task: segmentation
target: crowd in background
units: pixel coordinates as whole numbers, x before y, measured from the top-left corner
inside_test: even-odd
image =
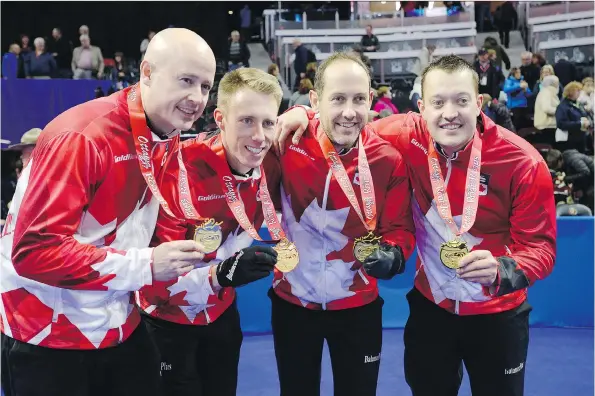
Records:
[[[479,50],[473,65],[478,75],[479,92],[483,97],[483,112],[497,124],[517,133],[535,146],[548,162],[556,190],[556,199],[559,204],[584,204],[593,212],[593,133],[594,83],[592,75],[583,75],[569,60],[561,59],[554,65],[549,65],[541,54],[525,52],[521,55],[521,67],[511,67],[511,60],[506,51],[508,47],[508,20],[513,21],[516,15],[503,5],[496,18],[499,24],[499,40],[488,36]],[[78,32],[79,46],[74,47],[71,41],[64,37],[59,28],[54,28],[48,38],[36,37],[31,45],[29,36],[23,33],[19,43],[13,43],[2,59],[2,74],[22,78],[45,79],[49,78],[106,79],[113,81],[113,89],[106,94],[138,82],[138,68],[154,32],[150,31],[140,44],[139,53],[127,57],[119,51],[110,58],[104,58],[100,48],[91,44],[91,36],[88,26],[82,25]],[[417,102],[421,97],[421,71],[432,61],[435,46],[427,45],[421,52],[417,77],[409,82],[397,79],[385,84],[373,80],[374,97],[369,114],[370,120],[410,111],[419,112]],[[294,105],[310,105],[309,92],[313,89],[318,62],[314,53],[296,39],[293,43],[295,81],[285,81],[280,74],[278,63],[270,64],[268,73],[276,76],[283,89],[284,95],[280,113]],[[232,31],[228,41],[229,47],[225,57],[218,60],[215,84],[203,115],[188,134],[213,130],[217,127],[213,117],[218,83],[225,73],[239,67],[249,67],[251,54],[245,39],[239,31]],[[2,201],[2,219],[5,215],[6,206],[23,163],[19,155],[23,147],[32,147],[31,142],[23,146],[23,142],[11,152],[3,152]],[[373,72],[372,65],[365,53],[377,51],[383,43],[373,33],[372,26],[367,26],[360,43],[352,49]],[[107,93],[99,92],[95,96],[102,96]]]

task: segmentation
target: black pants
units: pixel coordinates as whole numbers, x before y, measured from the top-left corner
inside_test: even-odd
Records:
[[[405,350],[405,378],[411,389],[413,396],[456,396],[462,380],[462,361],[468,371],[473,396],[523,396],[526,359],[529,339],[528,319],[531,308],[527,302],[512,310],[494,314],[463,316],[454,315],[439,307],[427,299],[418,290],[414,289],[407,294],[410,311],[404,334]]]
[[[160,396],[159,358],[157,349],[149,336],[145,327],[141,324],[125,342],[115,347],[96,350],[74,350],[54,349],[28,344],[2,335],[2,346],[9,344],[10,348],[6,353],[7,367],[2,367],[4,380],[4,370],[8,368],[10,391],[4,388],[6,396],[99,396],[112,395],[121,396],[140,395]]]
[[[164,396],[236,396],[238,366],[243,335],[241,331],[239,314],[235,301],[217,320],[210,324],[205,326],[182,325],[154,318],[143,314],[143,319],[160,350],[161,358],[162,387]]]
[[[321,364],[324,339],[328,345],[333,372],[334,392],[335,396],[375,396],[376,392],[382,340],[382,311],[383,301],[380,297],[370,304],[356,308],[334,311],[314,311],[286,302],[276,295],[271,288],[269,295],[272,301],[272,325],[275,349],[281,392],[281,396],[320,396]]]
[[[512,24],[510,23],[501,22],[499,28],[499,34],[500,42],[505,48],[509,48],[510,36],[510,31],[512,28]]]

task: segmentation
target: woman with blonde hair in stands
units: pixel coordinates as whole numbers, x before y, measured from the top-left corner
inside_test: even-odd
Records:
[[[583,87],[581,83],[574,81],[566,85],[563,92],[563,99],[560,103],[556,111],[556,121],[557,127],[555,137],[557,149],[563,152],[568,149],[575,149],[583,154],[586,149],[586,136],[589,131],[592,131],[593,124],[585,110],[577,102]]]
[[[289,107],[297,105],[301,105],[310,106],[309,92],[313,89],[313,85],[310,79],[305,78],[300,81],[299,89],[290,97],[289,103]]]
[[[535,104],[534,125],[538,132],[536,135],[537,139],[532,143],[547,143],[553,147],[555,145],[556,117],[556,110],[561,101],[558,96],[559,86],[559,80],[555,75],[550,75],[545,77],[541,83],[541,88],[537,96]]]
[[[593,115],[594,95],[594,79],[591,77],[585,77],[582,81],[583,88],[578,99],[578,101],[591,116]]]
[[[552,65],[546,64],[541,69],[540,73],[540,77],[533,88],[533,97],[535,101],[538,94],[542,88],[542,83],[545,77],[550,76],[555,76],[554,69]],[[558,84],[559,88],[557,94],[559,98],[562,98],[563,88],[560,84]]]

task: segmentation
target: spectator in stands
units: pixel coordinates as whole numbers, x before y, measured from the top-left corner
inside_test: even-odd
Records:
[[[419,113],[418,100],[422,99],[421,78],[421,76],[418,76],[414,81],[413,87],[410,93],[409,97],[411,105],[412,111]]]
[[[88,35],[81,35],[80,40],[81,46],[74,48],[71,65],[74,79],[91,79],[95,78],[102,79],[105,65],[100,47],[92,46],[90,38]]]
[[[392,95],[390,87],[386,86],[380,86],[377,91],[378,95],[378,99],[376,103],[372,109],[379,114],[386,110],[390,110],[392,114],[398,114],[399,112],[396,106],[392,102]]]
[[[536,140],[530,143],[545,143],[553,147],[555,146],[555,132],[557,127],[556,120],[556,111],[560,101],[558,95],[559,85],[559,81],[557,77],[553,75],[547,75],[540,84],[540,89],[535,102],[534,121],[534,127],[537,129]]]
[[[21,50],[21,54],[25,55],[33,51],[32,50],[30,43],[29,36],[25,34],[21,34],[20,39],[21,37],[21,45],[20,43]]]
[[[114,56],[114,65],[111,71],[111,80],[117,83],[119,89],[125,88],[130,85],[133,81],[130,68],[129,69],[128,63],[125,59],[122,52],[116,52]]]
[[[502,70],[502,63],[504,63],[506,70],[509,70],[511,66],[509,57],[501,45],[499,45],[497,41],[494,37],[488,36],[484,41],[483,47],[488,50],[493,49],[496,53],[496,58],[492,62]]]
[[[534,53],[533,55],[532,53],[532,63],[536,65],[541,68],[547,64],[547,62],[543,55],[542,55],[538,53]]]
[[[289,107],[297,105],[301,105],[310,106],[310,101],[309,94],[313,87],[312,81],[307,78],[303,78],[300,82],[299,88],[291,97],[289,101]]]
[[[34,41],[35,51],[29,54],[24,61],[25,75],[26,78],[49,79],[57,73],[57,66],[54,57],[49,53],[45,51],[45,40],[38,36]]]
[[[312,57],[309,55],[310,51],[303,45],[299,39],[295,39],[293,42],[294,53],[295,55],[294,63],[295,79],[293,87],[294,90],[298,90],[301,80],[306,77],[306,68],[308,63],[316,60],[308,59]]]
[[[583,154],[586,149],[586,132],[593,126],[589,120],[588,115],[582,107],[578,105],[577,100],[580,94],[582,87],[580,83],[575,81],[570,83],[565,86],[563,94],[563,98],[556,111],[556,122],[557,126],[556,135],[556,148],[563,151],[574,149]]]
[[[2,78],[24,78],[24,71],[23,58],[21,54],[21,49],[18,43],[14,43],[9,46],[8,52],[3,55],[2,62]]]
[[[535,100],[540,91],[542,87],[542,83],[545,77],[550,76],[555,76],[555,74],[553,66],[546,64],[541,68],[540,73],[540,78],[535,85],[532,90],[533,101]],[[558,82],[559,90],[557,94],[559,98],[562,98],[563,88]]]
[[[33,150],[37,143],[38,138],[42,131],[40,128],[32,128],[26,132],[22,135],[20,143],[9,146],[8,150],[20,152],[20,158],[24,169],[29,163]],[[17,177],[20,177],[20,172],[17,172]]]
[[[492,98],[489,94],[480,94],[483,98],[482,105],[482,111],[495,123],[513,132],[516,131],[512,121],[510,112],[508,108],[504,104],[500,103]]]
[[[372,33],[373,29],[371,25],[367,25],[365,29],[366,29],[366,34],[362,36],[360,43],[361,47],[364,52],[375,52],[379,50],[380,46],[377,36]]]
[[[252,34],[251,30],[252,24],[252,18],[251,11],[248,5],[246,3],[240,12],[240,27],[241,35],[242,39],[246,42],[250,42]]]
[[[579,81],[580,77],[575,65],[564,58],[560,58],[554,66],[555,75],[559,78],[561,86],[566,87],[570,83],[574,81]]]
[[[436,48],[436,45],[427,45],[421,48],[419,59],[419,67],[412,71],[417,75],[420,76],[425,68],[431,63],[433,58],[433,54]]]
[[[318,62],[311,62],[307,64],[306,69],[306,78],[310,79],[310,81],[315,81],[315,77],[318,64],[316,63]]]
[[[289,100],[292,94],[287,85],[283,79],[280,74],[278,65],[273,63],[273,64],[269,65],[268,69],[268,73],[276,77],[280,84],[282,88],[283,92],[283,103],[287,98],[287,102]]]
[[[140,47],[141,59],[140,57],[141,63],[143,59],[146,51],[150,42],[155,35],[157,33],[151,29],[148,33],[147,37],[141,42]]]
[[[586,112],[593,116],[594,96],[594,79],[591,77],[585,77],[582,81],[583,88],[578,99],[578,103],[583,106]]]
[[[61,29],[56,27],[52,31],[52,37],[46,44],[48,53],[52,54],[56,62],[57,67],[56,78],[72,78],[71,63],[71,59],[73,51],[73,47],[71,42],[63,37]]]
[[[527,99],[531,92],[528,83],[524,80],[520,70],[517,68],[512,68],[509,75],[504,85],[503,90],[507,95],[507,107],[513,112],[513,121],[517,131],[533,124],[529,120],[529,116],[528,112]]]
[[[564,172],[564,182],[569,185],[579,198],[579,203],[587,206],[593,211],[594,172],[594,162],[592,158],[573,149],[567,150],[562,153],[558,150],[553,149],[548,152],[547,158],[548,166],[552,169],[558,172]]]
[[[484,95],[484,93],[496,98],[499,96],[501,82],[505,79],[501,69],[494,64],[489,58],[489,54],[487,49],[481,48],[478,53],[478,58],[474,64],[474,68],[478,75],[479,79],[479,93]]]
[[[237,30],[231,31],[231,37],[229,40],[229,46],[227,59],[228,67],[230,71],[241,67],[249,67],[249,61],[251,54],[245,41],[241,38],[240,34]]]
[[[530,52],[523,52],[521,55],[521,64],[520,71],[525,81],[530,87],[534,87],[540,77],[540,67],[532,62],[533,54]]]
[[[545,158],[552,178],[554,190],[554,197],[556,206],[565,205],[570,205],[574,204],[572,186],[568,185],[564,180],[566,176],[562,166],[562,155],[560,151],[552,149],[547,152]]]
[[[81,25],[79,28],[79,36],[84,35],[90,35],[90,31],[88,26],[86,25]]]
[[[517,14],[516,10],[511,2],[507,1],[499,7],[497,8],[495,18],[498,26],[499,34],[500,41],[505,48],[509,48],[510,36],[510,32],[513,28],[515,24],[517,18]]]

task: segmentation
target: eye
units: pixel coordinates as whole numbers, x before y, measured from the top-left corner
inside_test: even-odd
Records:
[[[240,120],[240,122],[246,125],[251,125],[253,122],[254,121],[250,118],[244,118]]]
[[[211,85],[207,84],[203,84],[202,87],[204,90],[209,91],[211,90]]]
[[[185,78],[181,78],[181,81],[188,85],[192,85],[193,83],[192,79],[190,78],[183,77]]]
[[[267,128],[271,128],[275,126],[275,122],[269,120],[264,122],[264,126]]]
[[[336,96],[338,97],[335,97],[331,100],[334,102],[340,102],[344,100],[344,97],[340,96]]]
[[[441,100],[434,100],[431,102],[434,107],[439,107],[443,105],[443,101]]]
[[[469,100],[465,98],[461,98],[460,100],[459,98],[459,104],[463,105],[467,105],[469,102]]]

